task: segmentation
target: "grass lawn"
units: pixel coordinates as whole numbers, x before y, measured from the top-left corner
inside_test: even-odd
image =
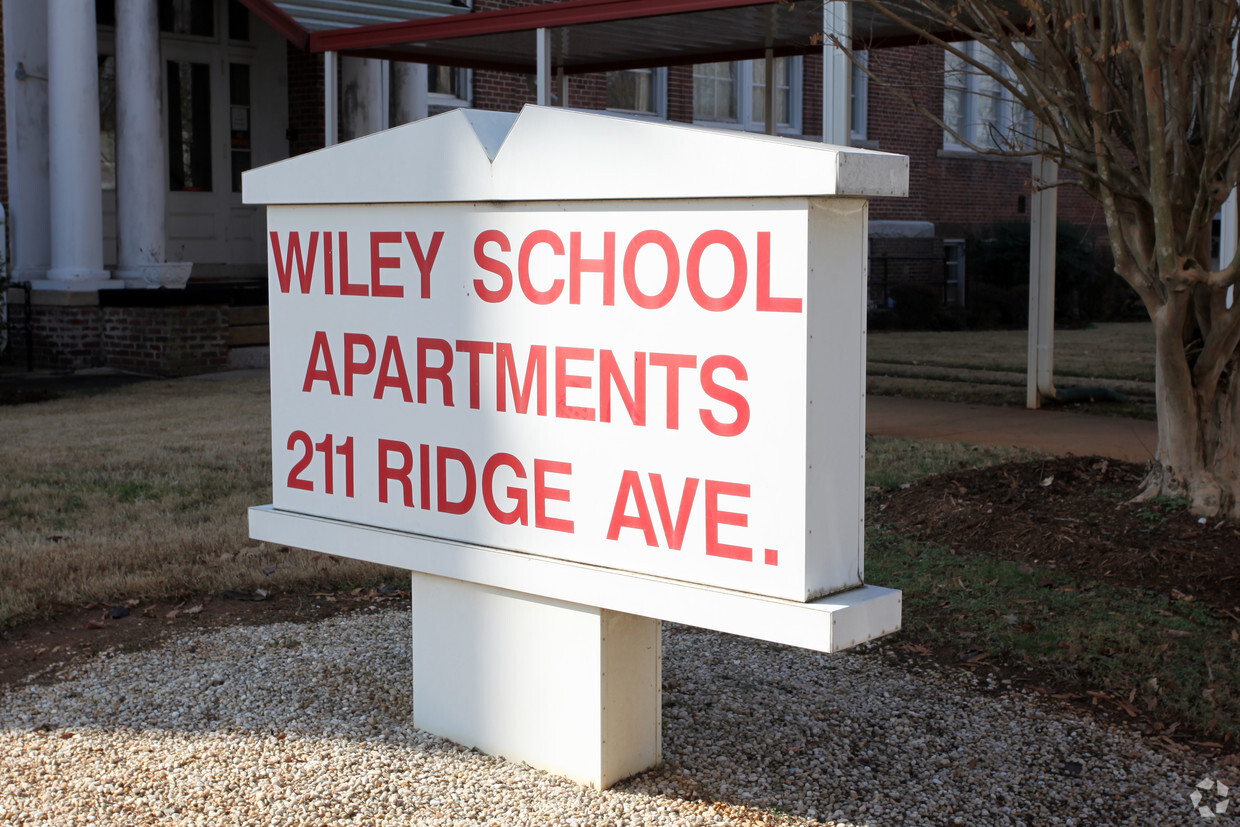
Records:
[[[1023,330],[939,332],[935,331],[910,331],[872,332],[867,337],[867,389],[870,393],[930,398],[982,404],[1025,405],[1028,334]],[[1126,403],[1095,403],[1072,406],[1085,412],[1153,418],[1154,345],[1152,325],[1147,322],[1103,323],[1080,329],[1054,331],[1054,372],[1056,388],[1108,387],[1128,397]]]
[[[271,501],[270,469],[269,396],[266,377],[229,377],[146,382],[95,395],[0,408],[6,438],[0,442],[0,601],[0,626],[59,604],[145,600],[226,589],[269,590],[317,584],[369,585],[393,574],[377,566],[258,543],[248,539],[246,508]]]
[[[200,595],[225,589],[282,591],[370,586],[403,580],[403,571],[250,541],[247,535],[246,508],[270,501],[269,395],[265,377],[234,376],[147,382],[84,398],[67,398],[0,409],[7,435],[0,448],[0,627],[66,606]],[[1236,732],[1240,718],[1240,694],[1210,697],[1207,683],[1237,644],[1237,628],[1186,604],[1168,608],[1164,598],[1117,587],[1073,588],[1054,572],[962,556],[942,547],[913,542],[887,530],[873,514],[868,529],[867,580],[905,591],[905,629],[895,641],[916,648],[961,647],[1017,663],[1026,662],[1041,675],[1129,698],[1128,687],[1157,685],[1161,711],[1186,721],[1195,731]],[[1030,457],[1027,452],[874,437],[867,446],[867,485],[892,488],[932,474]],[[1167,629],[1175,629],[1179,657],[1164,658]]]

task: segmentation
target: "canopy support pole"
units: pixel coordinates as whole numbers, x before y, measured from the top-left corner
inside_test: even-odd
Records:
[[[822,114],[823,120],[822,139],[824,143],[845,146],[849,145],[851,108],[850,101],[852,65],[847,52],[851,47],[849,4],[843,0],[832,0],[823,5],[823,99]]]
[[[539,28],[536,32],[537,53],[536,58],[536,103],[541,106],[549,106],[551,102],[551,47],[550,30],[546,28]]]
[[[1031,200],[1027,391],[1027,408],[1038,409],[1044,399],[1055,399],[1053,369],[1054,345],[1054,313],[1057,219],[1057,196],[1058,164],[1048,156],[1034,156],[1031,173],[1033,189]]]

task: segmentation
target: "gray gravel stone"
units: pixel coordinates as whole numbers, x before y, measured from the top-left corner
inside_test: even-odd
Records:
[[[1151,750],[1138,734],[1014,692],[990,693],[968,673],[890,663],[874,649],[829,656],[690,628],[664,625],[664,767],[602,792],[461,747],[410,727],[410,621],[407,612],[388,610],[342,616],[316,623],[231,628],[188,636],[140,653],[110,653],[64,668],[51,685],[19,684],[0,695],[0,824],[43,825],[718,825],[1225,825],[1237,822],[1230,811],[1207,822],[1188,798],[1214,768]],[[1219,793],[1207,790],[1206,803],[1219,804]]]

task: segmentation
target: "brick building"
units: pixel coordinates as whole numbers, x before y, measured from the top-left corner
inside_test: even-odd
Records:
[[[338,141],[460,106],[511,111],[537,99],[534,76],[483,58],[472,69],[412,62],[415,50],[352,49],[362,56],[333,57],[331,73],[304,33],[357,25],[356,4],[330,0],[295,5],[321,11],[298,18],[273,0],[50,0],[47,4],[2,0],[4,81],[1,98],[0,197],[8,213],[9,279],[31,286],[33,361],[42,366],[71,369],[104,365],[147,373],[183,375],[263,358],[266,256],[263,212],[240,201],[241,171],[322,147],[331,122]],[[886,303],[888,281],[923,280],[947,306],[967,300],[960,262],[964,239],[1000,221],[1028,221],[1030,187],[1029,161],[990,158],[968,150],[884,85],[851,72],[851,143],[911,157],[910,197],[872,202],[872,303]],[[570,74],[552,83],[551,104],[721,128],[772,132],[808,140],[822,140],[824,55],[807,34],[769,59],[701,60],[679,55],[667,65]],[[872,74],[895,85],[980,144],[1027,127],[1013,107],[956,70],[936,47],[875,48],[865,56]],[[410,0],[384,19],[435,21],[500,14],[527,7],[557,5],[524,0]],[[1089,197],[1069,186],[1060,195],[1060,218],[1095,227],[1101,218]],[[25,359],[25,332],[13,331],[2,359]],[[25,292],[9,290],[10,320],[22,324]],[[336,106],[325,106],[327,84],[337,87]],[[560,5],[597,6],[600,0],[564,0]],[[764,120],[772,108],[777,126],[768,131]]]

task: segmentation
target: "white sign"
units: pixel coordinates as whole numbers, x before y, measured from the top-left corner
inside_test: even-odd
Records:
[[[863,364],[858,281],[864,265],[855,249],[846,262],[817,261],[819,288],[810,289],[811,249],[820,259],[831,245],[810,241],[816,201],[792,199],[638,202],[287,206],[269,210],[274,507],[281,510],[800,601],[860,583],[861,427],[857,408]],[[809,368],[850,378],[843,389],[845,420],[828,424],[834,389],[819,390],[814,412]],[[864,227],[864,202],[844,200],[845,231]],[[832,280],[849,282],[847,307],[831,307]]]

